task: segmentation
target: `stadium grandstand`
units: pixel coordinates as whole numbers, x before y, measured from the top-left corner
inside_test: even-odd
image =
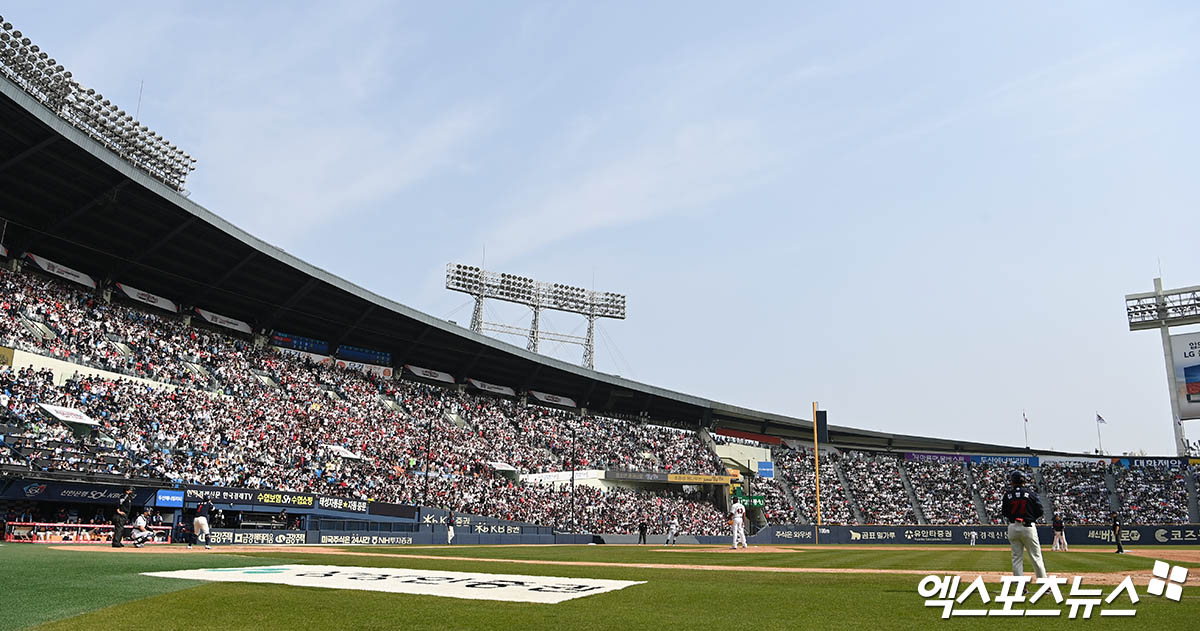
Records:
[[[125,115],[96,117],[98,100],[52,64],[45,68],[7,63],[0,89],[0,211],[3,222],[0,283],[0,470],[7,481],[123,485],[157,488],[253,489],[331,498],[330,504],[411,506],[551,528],[556,532],[631,535],[646,521],[658,532],[676,518],[687,535],[725,535],[731,487],[751,505],[755,528],[792,524],[893,525],[963,525],[995,523],[1003,480],[1015,467],[1027,471],[1052,508],[1075,524],[1104,524],[1115,514],[1137,525],[1200,522],[1195,465],[1186,459],[1074,454],[864,430],[735,406],[583,368],[493,339],[365,290],[249,235],[182,194],[194,161]],[[0,512],[47,522],[76,505],[40,503],[9,494],[0,499]],[[240,509],[247,527],[264,512]]]

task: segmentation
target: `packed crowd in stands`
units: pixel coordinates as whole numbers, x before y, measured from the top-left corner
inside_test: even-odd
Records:
[[[959,524],[978,523],[979,519],[969,487],[963,462],[935,461],[921,461],[905,460],[903,465],[922,512],[928,523],[945,524]]]
[[[754,481],[752,494],[764,495],[765,501],[764,517],[769,524],[786,524],[797,523],[796,512],[791,505],[779,480],[775,479],[762,479]]]
[[[98,369],[175,385],[106,378],[82,368],[58,386],[49,371],[0,370],[9,424],[20,428],[5,435],[0,463],[35,468],[118,474],[179,482],[300,491],[393,502],[421,503],[428,489],[429,503],[461,511],[530,520],[548,491],[533,485],[517,484],[498,474],[491,463],[505,463],[525,473],[583,468],[626,469],[708,474],[720,472],[720,463],[692,431],[599,417],[589,417],[414,383],[379,379],[371,374],[320,365],[217,332],[185,326],[181,319],[151,314],[115,302],[106,303],[59,280],[0,271],[0,342]],[[111,450],[46,418],[36,407],[37,402],[77,408],[102,424],[98,435],[115,442]],[[623,501],[648,503],[619,492],[580,515],[579,527],[596,533],[632,511],[608,506]],[[680,521],[707,518],[724,523],[710,504],[659,494],[654,506],[668,505]],[[30,322],[42,323],[53,335],[44,337]],[[424,452],[431,452],[427,485]]]
[[[1022,472],[1029,483],[1033,485],[1036,481],[1032,468],[1028,465],[977,463],[973,462],[969,464],[974,479],[975,489],[983,500],[986,512],[992,524],[1002,524],[1007,523],[1001,512],[1003,494],[1010,484],[1010,475],[1016,471]],[[1048,523],[1050,516],[1042,520]]]
[[[1132,524],[1157,524],[1188,522],[1187,491],[1184,476],[1188,472],[1167,468],[1127,468],[1120,466],[1114,466],[1113,471],[1122,505],[1128,522]]]
[[[627,532],[643,519],[656,524],[656,515],[679,517],[686,533],[725,534],[725,520],[705,498],[621,489],[605,492],[577,486],[574,512],[561,489],[512,481],[494,466],[500,462],[524,473],[587,469],[617,469],[709,474],[722,473],[722,464],[693,431],[573,413],[317,364],[222,332],[188,325],[181,318],[104,300],[56,279],[4,270],[0,272],[0,343],[79,364],[72,375],[25,369],[0,368],[0,466],[32,470],[60,470],[250,488],[268,488],[401,503],[426,503],[459,511],[596,532]],[[900,477],[900,462],[890,454],[830,452],[822,457],[822,521],[829,524],[855,523],[851,502],[836,473],[840,465],[866,523],[916,523],[916,518]],[[1109,508],[1102,466],[1051,463],[1044,469],[1050,493],[1073,523],[1106,522]],[[907,470],[924,514],[934,523],[969,523],[976,519],[961,467],[907,464]],[[1152,472],[1121,475],[1122,494],[1136,522],[1186,519],[1186,501],[1155,502],[1154,485],[1167,485],[1169,498],[1178,498],[1183,478],[1161,479]],[[776,448],[776,462],[804,520],[815,522],[815,479],[811,452]],[[970,465],[990,516],[995,517],[1009,467]],[[38,402],[77,408],[100,423],[98,430],[71,429],[50,420],[35,407]],[[772,524],[796,521],[783,488],[769,481],[755,489],[767,498],[766,516]],[[758,444],[742,438],[714,435],[717,443]],[[88,367],[150,381],[99,376]]]
[[[842,452],[841,466],[850,486],[854,499],[866,522],[870,524],[914,524],[918,523],[900,473],[900,464],[896,455],[846,450]]]
[[[816,523],[816,479],[814,457],[811,449],[794,450],[786,448],[776,448],[773,458],[776,465],[782,473],[784,483],[790,485],[790,489],[804,516],[809,523]],[[838,457],[834,451],[821,450],[821,522],[825,524],[856,524],[850,503],[837,475],[836,469]]]
[[[1112,512],[1105,477],[1106,465],[1101,462],[1089,463],[1077,462],[1041,462],[1040,467],[1041,473],[1056,510],[1068,523],[1081,524],[1099,524],[1108,522]]]

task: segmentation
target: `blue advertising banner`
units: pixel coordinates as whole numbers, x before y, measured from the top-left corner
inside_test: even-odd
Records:
[[[760,461],[758,464],[758,477],[762,478],[773,479],[774,477],[774,471],[773,462],[767,461]]]
[[[184,503],[184,492],[181,490],[169,490],[164,489],[156,491],[155,506],[159,507],[174,508],[182,508]]]

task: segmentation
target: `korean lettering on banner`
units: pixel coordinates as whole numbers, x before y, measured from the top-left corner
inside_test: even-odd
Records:
[[[315,495],[274,491],[258,491],[255,497],[256,503],[278,506],[293,506],[305,508],[312,508],[315,504]]]
[[[317,496],[317,508],[339,511],[362,513],[368,513],[368,503],[364,500],[349,499],[325,496]]]
[[[411,545],[415,542],[411,535],[375,535],[358,533],[336,534],[326,534],[322,533],[319,537],[319,543],[327,545]]]
[[[988,464],[1011,465],[1019,465],[1038,466],[1040,459],[1036,456],[1007,456],[987,455],[969,456],[971,462]]]
[[[969,460],[969,457],[965,455],[955,454],[929,453],[913,452],[906,452],[904,456],[906,460],[929,462],[964,462]]]
[[[306,543],[307,534],[303,531],[252,531],[216,529],[210,532],[210,544],[258,545],[301,545]]]
[[[254,503],[256,491],[245,489],[197,486],[186,486],[185,491],[185,502],[199,502],[206,498],[218,503],[237,504],[243,503],[247,504]]]
[[[1029,576],[1003,576],[999,593],[992,596],[981,575],[966,584],[962,577],[927,575],[918,584],[916,592],[925,599],[925,607],[941,608],[941,618],[998,616],[1061,617],[1065,604],[1068,619],[1089,619],[1097,609],[1101,617],[1130,617],[1137,614],[1131,607],[1140,601],[1132,577],[1127,576],[1105,596],[1102,589],[1081,586],[1082,577],[1076,575],[1071,581],[1067,577],[1053,575],[1039,579]],[[1037,607],[1023,607],[1041,604]]]
[[[366,372],[384,378],[391,378],[394,374],[393,368],[389,366],[370,364],[344,359],[335,359],[334,362],[337,367]]]

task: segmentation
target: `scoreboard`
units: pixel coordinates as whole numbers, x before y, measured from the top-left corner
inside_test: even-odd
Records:
[[[280,347],[321,355],[329,355],[329,346],[328,342],[285,333],[276,331],[271,338],[273,344]]]

